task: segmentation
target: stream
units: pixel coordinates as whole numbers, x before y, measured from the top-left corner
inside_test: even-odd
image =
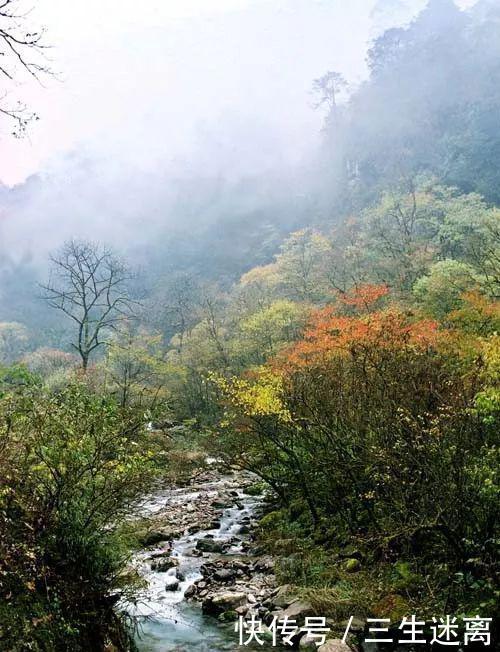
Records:
[[[187,487],[160,491],[147,499],[141,506],[141,516],[158,517],[163,511],[184,514],[189,511],[194,515],[206,509],[207,501],[216,501],[230,491],[233,504],[218,511],[218,527],[194,532],[189,528],[169,542],[165,541],[138,553],[132,563],[147,585],[136,605],[127,605],[127,610],[137,620],[138,628],[136,643],[140,652],[195,652],[219,652],[240,649],[238,645],[238,635],[234,629],[234,623],[220,623],[215,617],[203,615],[200,603],[186,601],[185,594],[187,589],[203,577],[201,570],[203,564],[217,559],[244,556],[249,534],[240,534],[241,527],[250,523],[263,498],[246,495],[240,486],[238,479],[233,476],[223,476],[218,479]],[[224,553],[198,552],[196,545],[201,538],[211,538],[225,544]],[[164,555],[169,556],[177,565],[164,572],[152,569],[151,561]]]

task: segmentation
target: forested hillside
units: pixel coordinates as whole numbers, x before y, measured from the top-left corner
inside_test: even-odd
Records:
[[[30,259],[4,254],[0,277],[0,650],[132,649],[117,601],[133,594],[138,581],[122,571],[137,540],[122,522],[141,496],[160,480],[190,470],[193,457],[209,458],[256,475],[267,493],[267,512],[258,525],[259,546],[273,556],[280,584],[292,584],[320,615],[400,618],[413,612],[423,616],[494,614],[498,608],[500,347],[500,8],[495,0],[481,0],[464,12],[450,0],[432,0],[408,26],[390,29],[374,40],[368,54],[369,77],[354,88],[334,70],[310,81],[314,99],[325,118],[319,150],[307,160],[274,176],[256,175],[229,182],[209,175],[180,183],[174,199],[158,185],[154,203],[155,229],[144,241],[109,243],[70,239],[47,256],[35,251]],[[4,222],[23,210],[23,187],[2,192]],[[162,210],[177,217],[175,230],[161,223]]]

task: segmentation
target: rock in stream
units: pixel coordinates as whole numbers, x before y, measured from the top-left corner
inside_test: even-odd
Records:
[[[262,497],[245,495],[244,488],[256,481],[251,474],[222,475],[214,471],[208,471],[188,486],[161,490],[144,500],[139,516],[151,518],[151,529],[143,538],[144,549],[135,557],[133,564],[147,585],[136,605],[127,605],[127,611],[140,622],[137,644],[141,652],[198,651],[216,652],[237,649],[237,636],[234,632],[234,624],[238,616],[253,610],[263,609],[262,603],[276,587],[272,566],[252,554],[251,531],[262,505]]]

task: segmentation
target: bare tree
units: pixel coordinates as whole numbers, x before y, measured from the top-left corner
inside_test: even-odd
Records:
[[[0,115],[14,122],[13,135],[19,137],[23,135],[29,122],[38,117],[32,112],[20,101],[9,102],[9,86],[14,85],[24,73],[39,81],[45,75],[51,73],[44,53],[48,47],[43,43],[44,29],[32,31],[27,25],[28,10],[21,10],[23,0],[0,0],[0,73],[7,85],[0,90]]]
[[[72,345],[81,357],[83,371],[87,369],[91,354],[100,347],[106,344],[106,334],[115,329],[120,322],[130,318],[133,314],[134,301],[129,297],[126,285],[131,276],[124,264],[107,248],[90,242],[68,241],[59,253],[51,258],[53,265],[48,284],[41,287],[46,291],[44,297],[50,306],[61,311],[74,321],[77,327],[76,337]]]
[[[180,353],[186,337],[199,319],[197,304],[200,292],[199,286],[195,278],[188,272],[176,272],[172,270],[169,275],[169,279],[162,282],[163,298],[160,299],[160,308],[159,316],[163,326],[167,325],[168,330],[177,336],[177,348]],[[155,297],[156,310],[158,308],[158,297]]]

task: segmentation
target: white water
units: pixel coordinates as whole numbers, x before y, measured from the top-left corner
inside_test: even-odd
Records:
[[[150,559],[154,554],[168,550],[169,546],[165,544],[137,555],[133,563],[147,583],[147,588],[136,605],[127,605],[128,612],[137,618],[139,625],[137,642],[140,652],[221,652],[238,649],[238,636],[234,631],[234,625],[220,624],[216,619],[202,615],[200,605],[186,602],[184,595],[187,588],[202,577],[200,566],[221,555],[208,554],[198,557],[191,555],[198,540],[208,534],[218,541],[228,542],[235,537],[242,540],[246,537],[237,534],[242,524],[251,518],[261,499],[248,496],[238,490],[238,496],[234,498],[244,509],[234,506],[223,510],[218,529],[200,531],[192,534],[185,533],[172,543],[171,556],[178,559],[179,565],[165,573],[152,571]],[[232,478],[226,477],[218,481],[201,485],[197,488],[176,489],[159,492],[145,501],[141,509],[141,515],[145,516],[157,514],[171,505],[185,505],[187,510],[202,495],[216,499],[222,489],[235,489]],[[241,541],[235,541],[223,555],[242,555]],[[173,576],[180,577],[179,588],[174,591],[165,591],[165,585]]]

